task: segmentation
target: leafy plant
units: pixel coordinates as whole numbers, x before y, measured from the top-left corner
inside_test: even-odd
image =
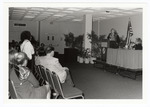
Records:
[[[64,33],[65,38],[66,46],[73,48],[74,48],[74,42],[75,38],[73,33],[69,32],[71,33],[65,34]]]
[[[78,49],[79,52],[81,52],[83,48],[82,49],[83,41],[84,34],[82,35],[77,36],[79,37],[75,37],[74,46],[77,50]]]
[[[90,58],[91,56],[91,52],[89,48],[85,49],[84,49],[83,53],[83,57],[86,58]]]
[[[89,33],[88,35],[88,39],[92,40],[91,41],[92,48],[91,49],[91,56],[94,57],[101,57],[101,43],[104,38],[105,40],[105,35],[103,35],[97,36],[93,30],[90,35]]]

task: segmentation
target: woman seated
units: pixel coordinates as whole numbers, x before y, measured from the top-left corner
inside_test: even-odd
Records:
[[[74,86],[74,85],[71,78],[69,71],[70,70],[66,67],[62,67],[61,64],[60,64],[58,59],[54,57],[54,48],[49,46],[46,48],[46,56],[43,56],[37,57],[36,61],[35,61],[37,65],[41,65],[45,67],[46,68],[47,68],[51,71],[55,72],[58,76],[60,80],[61,83],[67,83],[73,86]]]
[[[12,68],[11,70],[12,70],[10,74],[10,81],[11,79],[14,83],[15,88],[17,93],[18,98],[23,99],[44,99],[48,98],[49,100],[50,96],[50,92],[51,93],[49,84],[43,86],[39,86],[39,83],[34,76],[30,70],[26,67],[28,60],[28,59],[27,55],[23,52],[19,52],[16,56],[15,54],[15,63],[13,63],[17,65],[17,66]]]
[[[142,50],[142,42],[141,38],[137,38],[136,41],[136,43],[132,48],[136,50]]]

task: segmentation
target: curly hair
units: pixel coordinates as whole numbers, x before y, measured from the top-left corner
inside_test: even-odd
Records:
[[[27,53],[21,52],[19,52],[15,58],[15,61],[17,65],[22,65],[26,59],[27,61],[28,59],[28,58],[26,54]]]
[[[23,31],[21,34],[20,38],[22,42],[26,39],[30,40],[31,36],[31,35],[30,31]]]

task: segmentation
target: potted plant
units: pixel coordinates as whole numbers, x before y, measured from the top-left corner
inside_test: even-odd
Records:
[[[78,57],[78,61],[79,63],[83,63],[84,61],[84,48],[82,48],[80,52],[79,50]]]
[[[81,61],[82,63],[83,55],[83,51],[82,53],[83,47],[82,48],[83,43],[83,39],[84,35],[80,35],[76,37],[75,36],[74,46],[78,51],[77,61],[79,62],[81,56]]]
[[[94,63],[93,60],[97,60],[96,59],[101,57],[101,43],[102,41],[105,37],[105,35],[103,35],[97,36],[93,30],[90,35],[89,33],[88,35],[88,39],[92,40],[91,41],[91,54],[90,63],[93,64]]]
[[[74,48],[74,42],[75,38],[73,33],[69,32],[71,33],[65,34],[64,33],[65,38],[65,42],[67,47]]]
[[[91,55],[91,52],[89,48],[88,48],[84,50],[84,60],[85,64],[89,64]]]

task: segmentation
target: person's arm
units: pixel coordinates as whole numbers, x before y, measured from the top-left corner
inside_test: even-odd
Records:
[[[117,37],[117,43],[120,44],[120,38],[118,34]]]
[[[110,32],[107,38],[109,41],[110,37],[111,33]]]
[[[58,59],[54,61],[56,62],[54,63],[56,68],[58,68],[60,70],[70,70],[66,67],[62,67],[62,66],[59,61]]]
[[[34,87],[36,88],[39,87],[39,83],[35,77],[34,76],[32,72],[30,72],[30,74],[28,78],[28,80],[33,86]]]

